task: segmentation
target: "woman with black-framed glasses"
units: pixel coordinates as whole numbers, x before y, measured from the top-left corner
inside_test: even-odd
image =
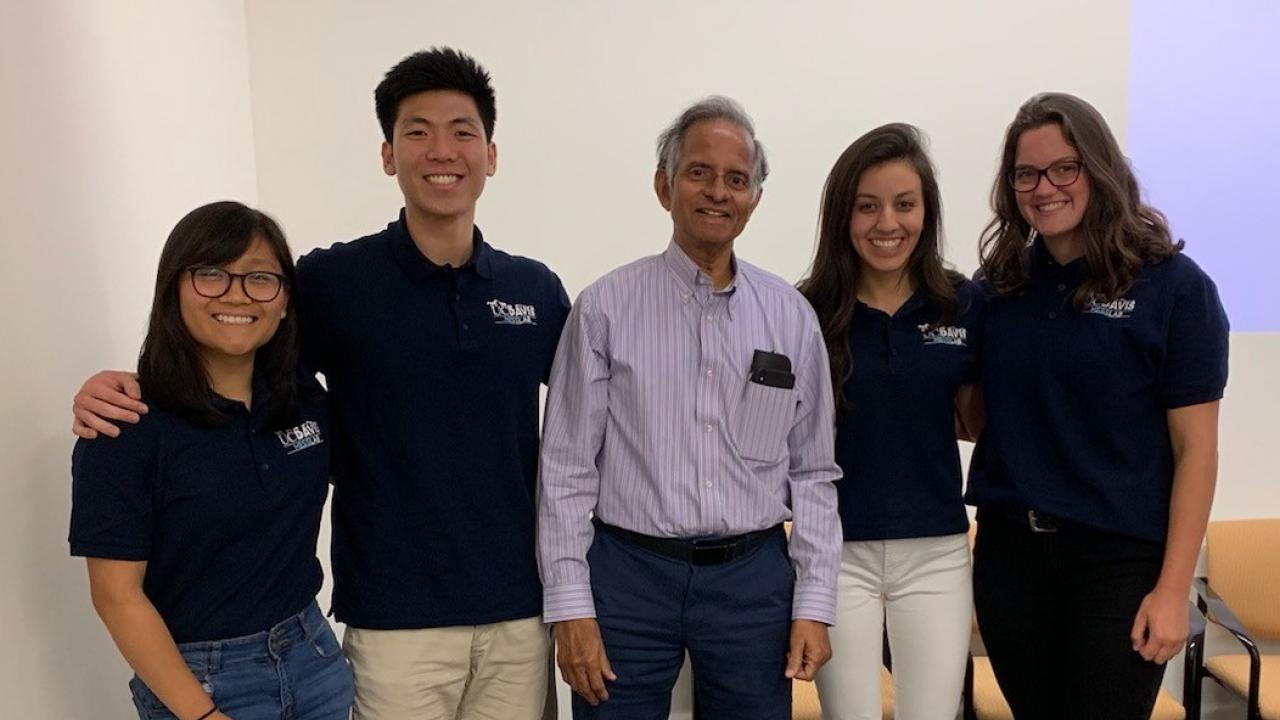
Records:
[[[992,194],[995,216],[982,236],[981,263],[987,299],[981,379],[987,423],[975,450],[966,500],[979,508],[974,567],[974,596],[980,630],[998,681],[1017,718],[1149,718],[1167,661],[1182,649],[1187,633],[1187,600],[1216,482],[1218,404],[1226,384],[1228,323],[1212,280],[1185,254],[1160,213],[1143,202],[1133,172],[1101,115],[1090,104],[1070,95],[1051,93],[1034,96],[1020,108],[1006,135],[1000,170]]]
[[[297,371],[298,337],[292,256],[278,225],[265,214],[231,201],[198,207],[176,225],[162,250],[148,331],[139,360],[139,382],[151,411],[113,440],[79,440],[73,453],[73,500],[70,540],[72,554],[87,557],[93,605],[136,675],[129,685],[140,718],[265,720],[284,717],[329,720],[347,719],[352,697],[352,676],[332,630],[314,600],[323,578],[315,549],[329,475],[328,421],[322,389]]]

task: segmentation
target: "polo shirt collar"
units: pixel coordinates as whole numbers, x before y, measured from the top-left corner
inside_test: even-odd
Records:
[[[1030,249],[1031,274],[1033,278],[1047,276],[1058,277],[1065,273],[1069,277],[1077,281],[1083,281],[1087,270],[1087,262],[1084,255],[1064,265],[1060,265],[1047,249],[1043,237],[1037,236]]]
[[[398,220],[388,227],[391,234],[392,248],[396,261],[412,282],[419,283],[445,270],[446,266],[437,265],[422,254],[409,234],[404,210],[402,209]],[[479,228],[473,225],[473,252],[468,262],[456,270],[470,270],[486,280],[491,279],[492,267],[492,249],[484,240]]]
[[[892,320],[903,319],[920,310],[930,303],[928,297],[923,288],[918,288],[890,318]],[[889,318],[887,314],[872,307],[860,300],[856,300],[857,306],[867,311],[873,311]]]
[[[247,416],[251,419],[254,429],[260,429],[267,419],[266,415],[272,394],[270,384],[265,374],[261,369],[255,368],[252,384],[252,407],[246,409],[242,402],[221,396],[214,393],[213,398],[213,404],[216,409],[230,417]]]
[[[738,300],[737,286],[746,282],[746,277],[736,259],[736,255],[731,255],[730,263],[733,274],[729,284],[721,290],[713,290],[713,284],[710,276],[695,263],[672,238],[663,254],[664,262],[677,282],[677,288],[684,299],[702,294],[709,295],[728,295],[727,310],[732,320]]]

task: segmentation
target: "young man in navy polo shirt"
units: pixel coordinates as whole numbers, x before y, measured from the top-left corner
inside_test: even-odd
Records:
[[[490,248],[474,224],[475,203],[496,166],[494,95],[486,72],[471,58],[448,48],[411,54],[389,71],[374,93],[383,136],[383,169],[399,183],[406,203],[398,218],[377,234],[312,252],[298,262],[305,361],[326,375],[335,422],[333,530],[334,614],[348,626],[343,645],[356,673],[355,717],[364,720],[409,717],[541,718],[548,684],[549,636],[541,620],[541,592],[533,550],[539,384],[546,382],[570,302],[557,276],[540,263]],[[100,372],[77,395],[77,433],[87,437],[113,430],[103,418],[130,421],[144,410],[131,375]]]

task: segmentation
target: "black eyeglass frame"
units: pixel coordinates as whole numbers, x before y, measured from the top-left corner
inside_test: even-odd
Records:
[[[284,274],[270,271],[252,271],[248,273],[233,273],[219,267],[213,266],[199,265],[186,268],[190,277],[193,290],[202,297],[213,299],[221,298],[227,294],[236,280],[240,281],[242,293],[251,300],[261,303],[266,303],[274,301],[287,284],[287,278]],[[277,286],[275,292],[270,297],[265,299],[256,297],[249,292],[245,279],[251,275],[268,275],[277,279]],[[206,294],[200,290],[196,278],[197,271],[213,271],[221,274],[226,277],[225,286],[221,293],[214,295]]]
[[[1034,191],[1039,185],[1042,177],[1055,187],[1060,188],[1071,186],[1078,181],[1085,164],[1080,160],[1063,160],[1054,163],[1042,169],[1027,165],[1019,166],[1010,171],[1007,179],[1011,188],[1016,192],[1022,193]],[[1075,174],[1071,180],[1061,184],[1056,183],[1048,173],[1055,168],[1067,165],[1075,165]],[[1035,183],[1024,189],[1018,187],[1015,176],[1019,170],[1028,170],[1036,172]]]

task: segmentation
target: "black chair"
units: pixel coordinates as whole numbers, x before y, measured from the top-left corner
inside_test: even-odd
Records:
[[[1280,640],[1280,572],[1275,563],[1280,550],[1280,519],[1221,521],[1210,523],[1207,535],[1207,556],[1208,576],[1194,580],[1198,606],[1212,623],[1224,629],[1242,645],[1246,654],[1218,655],[1206,659],[1202,649],[1196,663],[1194,684],[1198,699],[1201,681],[1207,676],[1246,700],[1248,720],[1280,720],[1280,675],[1280,656],[1262,655],[1254,638]],[[1273,668],[1263,683],[1262,668],[1264,664]]]

